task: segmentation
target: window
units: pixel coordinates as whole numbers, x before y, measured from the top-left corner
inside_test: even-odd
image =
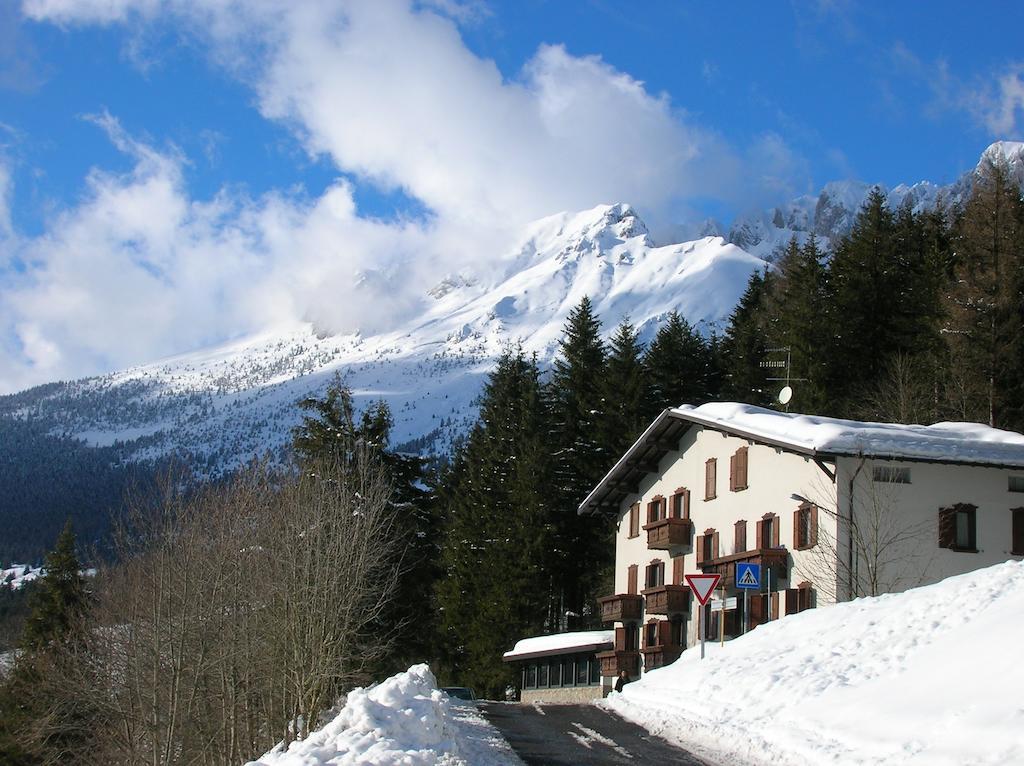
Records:
[[[747,550],[746,543],[747,522],[744,520],[736,521],[734,535],[734,553],[744,552]]]
[[[638,502],[630,506],[629,529],[629,537],[634,538],[639,536],[639,523],[640,503]]]
[[[658,560],[654,560],[647,566],[646,571],[645,588],[652,588],[664,586],[664,579],[665,567],[664,562]]]
[[[677,519],[688,519],[690,515],[690,510],[689,506],[690,494],[688,489],[684,488],[678,488],[671,499],[671,517]]]
[[[708,528],[703,535],[697,537],[695,546],[698,566],[704,561],[718,558],[719,553],[718,534],[713,528]]]
[[[651,621],[644,626],[645,630],[644,647],[651,647],[660,645],[659,638],[659,621]]]
[[[757,546],[761,549],[768,549],[780,547],[780,530],[777,516],[772,513],[764,515],[761,520],[757,522]]]
[[[671,622],[669,643],[674,646],[684,646],[684,624],[682,620],[678,618],[674,618]]]
[[[875,466],[873,469],[873,481],[883,483],[896,483],[907,484],[911,483],[910,472],[910,467],[884,466]]]
[[[530,664],[527,669],[526,688],[536,688],[537,684],[537,665],[533,664]]]
[[[939,510],[939,547],[957,551],[977,552],[976,543],[976,506],[961,503],[949,508]]]
[[[794,548],[801,550],[811,548],[817,544],[818,508],[814,504],[804,503],[799,509],[794,512]]]
[[[1008,492],[1024,492],[1024,476],[1008,476]]]
[[[705,484],[705,500],[710,500],[716,498],[716,458],[711,458],[706,461]]]
[[[647,523],[653,523],[665,518],[665,513],[666,503],[664,498],[660,496],[656,496],[648,505],[648,512]]]
[[[545,663],[539,666],[538,681],[538,686],[543,687],[547,687],[549,684],[549,665]]]
[[[584,657],[578,657],[575,664],[576,668],[575,680],[577,686],[587,686],[589,681],[588,664],[588,660]]]
[[[556,660],[550,664],[550,685],[554,687],[561,686],[562,684],[562,664]]]
[[[799,584],[797,588],[786,589],[786,613],[791,614],[814,608],[813,589],[810,582],[804,581]]]
[[[574,664],[572,658],[567,658],[562,660],[562,671],[561,673],[563,686],[574,686]]]
[[[1012,523],[1012,531],[1011,554],[1016,555],[1024,555],[1024,508],[1011,509]]]
[[[747,477],[747,460],[748,448],[745,446],[738,449],[736,453],[730,458],[730,491],[740,491],[748,488]]]

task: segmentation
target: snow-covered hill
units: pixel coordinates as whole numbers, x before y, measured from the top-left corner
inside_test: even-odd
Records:
[[[308,395],[321,395],[335,372],[341,373],[361,404],[381,398],[390,404],[395,420],[394,442],[407,448],[444,451],[472,420],[483,379],[507,344],[519,343],[545,366],[553,359],[566,317],[585,295],[590,297],[609,334],[625,314],[648,335],[674,309],[705,330],[721,324],[740,296],[751,273],[765,264],[716,236],[657,248],[643,223],[628,205],[620,204],[548,217],[530,225],[515,249],[477,271],[453,274],[435,286],[425,286],[418,318],[392,331],[375,335],[319,335],[310,324],[298,324],[232,343],[111,374],[63,384],[52,384],[0,399],[0,417],[38,418],[55,432],[72,434],[98,446],[127,441],[132,458],[152,458],[178,450],[188,452],[201,469],[214,473],[264,453],[279,454],[301,416],[294,403]]]
[[[662,736],[722,764],[785,764],[789,766],[909,764],[940,766],[1024,764],[1024,706],[1020,694],[1024,674],[1018,651],[1024,611],[1024,561],[1011,561],[899,594],[863,599],[785,617],[724,645],[708,644],[709,657],[702,661],[699,650],[689,650],[674,664],[651,672],[606,701],[611,708]]]
[[[804,195],[780,206],[739,216],[724,234],[726,240],[761,258],[770,259],[778,248],[787,244],[794,236],[802,243],[812,231],[826,248],[833,241],[849,232],[859,211],[871,190],[877,187],[885,194],[888,206],[894,210],[909,201],[915,211],[933,208],[940,198],[947,204],[960,203],[970,193],[977,175],[986,161],[1005,162],[1011,176],[1019,183],[1024,183],[1024,143],[1002,141],[991,144],[982,155],[976,167],[951,184],[942,187],[926,180],[911,185],[901,184],[889,190],[885,186],[855,181],[839,181],[826,184],[818,195]],[[720,232],[725,230],[713,222],[704,222],[701,226],[704,231]]]

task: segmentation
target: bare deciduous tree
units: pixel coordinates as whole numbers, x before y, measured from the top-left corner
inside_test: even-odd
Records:
[[[822,595],[834,601],[877,595],[913,587],[926,581],[934,555],[934,522],[926,519],[915,519],[902,512],[896,496],[901,484],[873,480],[871,463],[862,457],[848,483],[846,501],[837,510],[830,499],[818,502],[819,498],[835,498],[834,488],[816,487],[806,493],[805,498],[817,506],[819,517],[817,542],[796,568],[799,575],[811,580]]]
[[[67,712],[88,700],[90,713],[90,747],[75,755],[77,764],[237,764],[305,733],[337,696],[362,680],[366,665],[389,650],[390,639],[379,630],[381,614],[395,590],[400,558],[398,530],[390,507],[391,485],[381,465],[358,445],[349,455],[281,477],[261,468],[251,469],[227,484],[185,495],[170,481],[156,510],[137,508],[118,537],[118,562],[99,573],[97,599],[84,640],[55,661],[53,717],[41,725],[40,736],[70,725]]]

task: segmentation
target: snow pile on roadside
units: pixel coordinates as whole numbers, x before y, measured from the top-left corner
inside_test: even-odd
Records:
[[[719,762],[753,764],[924,764],[942,766],[1024,763],[1024,668],[1019,645],[1024,632],[1024,561],[1011,561],[904,593],[865,599],[791,616],[761,627],[721,648],[709,643],[709,657],[702,662],[699,651],[689,650],[675,664],[652,672],[603,703],[653,732]]]
[[[514,766],[521,763],[511,752],[501,736],[472,709],[459,707],[437,688],[435,680],[427,665],[419,664],[372,687],[356,689],[349,693],[345,706],[333,720],[303,740],[294,742],[284,751],[276,749],[246,766],[433,766]]]

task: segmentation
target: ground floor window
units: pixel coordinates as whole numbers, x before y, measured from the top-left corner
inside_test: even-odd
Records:
[[[961,551],[976,551],[976,507],[968,504],[958,504],[952,507],[941,509],[939,513],[939,547]]]
[[[577,655],[540,658],[524,663],[521,671],[522,689],[565,688],[600,685],[601,679],[601,669],[599,660],[592,654],[577,654]]]

